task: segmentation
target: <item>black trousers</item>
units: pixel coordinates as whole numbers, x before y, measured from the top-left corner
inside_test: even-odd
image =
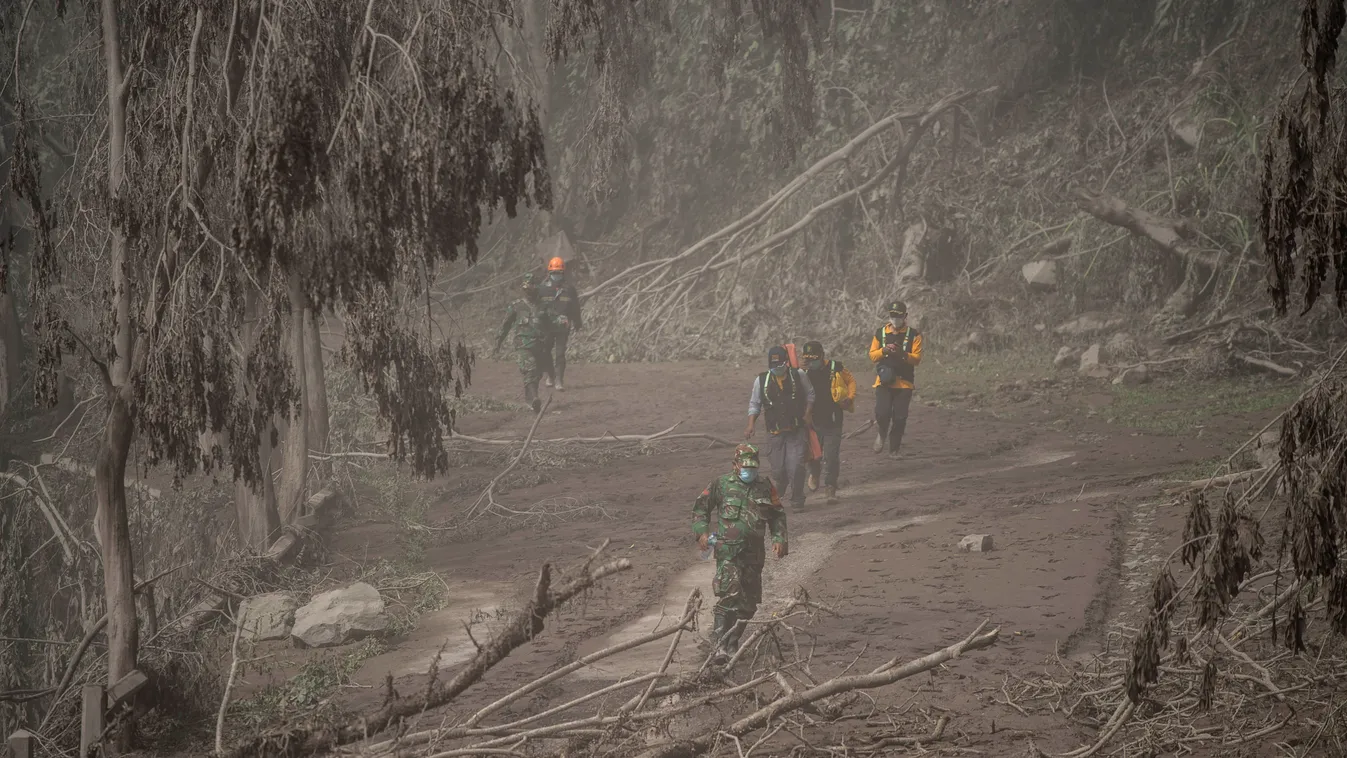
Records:
[[[876,403],[875,418],[880,437],[888,442],[889,449],[895,452],[899,450],[906,427],[913,390],[909,388],[898,389],[881,386],[876,388]]]
[[[569,335],[569,331],[567,330],[545,338],[543,342],[543,362],[541,367],[544,374],[550,379],[563,382],[566,366],[566,353]]]

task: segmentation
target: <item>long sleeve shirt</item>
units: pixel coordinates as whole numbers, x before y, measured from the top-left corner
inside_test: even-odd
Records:
[[[761,413],[763,400],[761,384],[755,376],[752,387],[748,411],[748,416],[756,416]],[[815,400],[815,391],[805,371],[801,369],[792,369],[805,393],[807,406],[812,407]]]

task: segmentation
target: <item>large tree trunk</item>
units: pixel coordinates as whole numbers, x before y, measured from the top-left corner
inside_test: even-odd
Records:
[[[235,500],[238,531],[240,540],[243,545],[259,553],[270,547],[280,529],[280,520],[276,504],[275,490],[272,481],[271,470],[272,448],[269,430],[265,430],[258,436],[258,463],[263,472],[262,482],[256,487],[241,479],[236,482]]]
[[[23,353],[22,332],[18,316],[16,298],[9,292],[0,293],[0,344],[0,383],[0,414],[4,411],[17,389],[22,383],[22,369]]]
[[[110,213],[110,275],[115,316],[114,346],[116,353],[109,370],[108,413],[96,468],[96,527],[102,541],[107,623],[108,682],[115,682],[137,667],[138,634],[133,579],[134,564],[125,490],[125,472],[134,430],[134,417],[130,381],[132,353],[131,296],[127,274],[128,243],[120,213]],[[110,201],[115,203],[123,188],[126,143],[125,84],[121,61],[115,0],[101,0],[103,46],[106,60],[109,116],[108,131],[109,139],[108,172]],[[123,748],[130,747],[130,722],[119,738]]]
[[[266,550],[279,532],[280,522],[271,472],[273,455],[270,428],[264,428],[257,439],[257,463],[262,472],[261,482],[254,486],[240,478],[235,485],[235,499],[237,528],[241,544],[259,553]],[[240,334],[241,352],[246,356],[256,343],[259,293],[249,287],[245,292],[245,307],[244,324]],[[255,402],[254,390],[245,372],[240,378],[246,388],[250,404]]]
[[[520,0],[524,43],[528,72],[533,81],[539,119],[547,155],[559,155],[553,149],[552,141],[549,137],[551,102],[550,74],[547,64],[545,33],[547,25],[547,0]],[[552,212],[540,209],[539,217],[543,225],[544,236],[549,236],[556,231]]]
[[[306,397],[307,428],[309,437],[308,444],[309,450],[320,454],[329,453],[329,412],[325,382],[324,356],[318,315],[311,309],[306,309],[304,315],[304,334]],[[322,477],[330,476],[330,462],[323,461],[317,468]]]
[[[291,273],[289,286],[290,320],[287,342],[296,384],[300,392],[299,402],[292,408],[285,422],[285,436],[278,503],[283,523],[290,524],[301,515],[300,510],[306,498],[309,442],[306,416],[308,412],[308,384],[306,377],[305,347],[306,343],[305,310],[300,283],[297,275]]]

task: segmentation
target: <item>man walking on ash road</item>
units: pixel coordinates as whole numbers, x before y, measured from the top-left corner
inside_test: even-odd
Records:
[[[759,454],[756,445],[740,444],[734,452],[733,472],[717,477],[694,502],[692,529],[702,549],[708,549],[710,535],[715,534],[714,552],[716,563],[713,591],[717,601],[713,610],[713,628],[710,634],[717,664],[723,664],[737,651],[743,629],[734,629],[739,621],[747,622],[754,616],[762,597],[762,573],[765,563],[765,538],[769,533],[775,558],[784,558],[788,553],[787,517],[772,480],[759,475]]]
[[[822,343],[815,341],[805,342],[802,354],[805,373],[811,386],[816,388],[813,416],[813,428],[822,447],[823,460],[809,463],[808,486],[811,491],[817,491],[821,472],[825,489],[826,502],[833,503],[837,500],[836,494],[840,467],[840,452],[844,412],[853,410],[857,386],[852,373],[838,360],[826,360]]]
[[[538,386],[541,378],[540,363],[541,346],[546,336],[565,327],[565,317],[557,317],[543,307],[533,274],[525,274],[521,284],[525,297],[513,301],[507,308],[506,318],[496,338],[495,353],[499,353],[502,343],[513,327],[517,363],[524,382],[524,394],[536,415],[541,409],[541,400],[538,393]]]
[[[888,320],[873,336],[869,352],[870,360],[875,364],[877,375],[875,382],[876,400],[875,421],[879,429],[872,449],[877,453],[882,452],[887,440],[890,458],[897,458],[907,422],[911,399],[915,384],[915,368],[921,361],[923,341],[919,331],[907,325],[907,308],[900,300],[888,304]]]
[[[542,368],[547,377],[546,386],[554,386],[559,391],[564,391],[564,377],[566,366],[566,353],[569,334],[572,330],[577,332],[582,329],[579,298],[575,288],[565,279],[565,263],[561,257],[553,257],[548,263],[548,277],[539,286],[541,301],[555,316],[562,317],[569,322],[569,326],[561,328],[544,340],[542,347],[543,363]]]
[[[802,508],[805,502],[803,468],[804,455],[808,441],[808,428],[813,422],[812,416],[815,399],[815,391],[804,371],[791,368],[787,350],[780,346],[773,346],[768,352],[768,370],[755,377],[749,407],[749,418],[745,434],[746,439],[752,439],[758,417],[763,415],[768,435],[763,452],[773,477],[783,492],[789,488],[791,507]]]

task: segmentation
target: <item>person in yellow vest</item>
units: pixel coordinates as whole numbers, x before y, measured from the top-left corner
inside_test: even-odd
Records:
[[[857,387],[853,375],[839,360],[826,360],[822,342],[810,341],[803,346],[802,357],[804,370],[815,391],[813,427],[822,449],[823,459],[812,461],[809,465],[808,486],[811,491],[817,491],[821,473],[825,490],[825,502],[836,503],[844,412],[853,410]]]
[[[907,324],[907,308],[902,301],[891,301],[887,307],[888,321],[874,333],[869,351],[869,358],[875,366],[877,375],[875,380],[876,402],[875,419],[878,429],[872,450],[876,453],[882,453],[887,442],[890,458],[897,458],[905,430],[912,396],[915,386],[915,369],[922,357],[923,339],[921,333]]]

